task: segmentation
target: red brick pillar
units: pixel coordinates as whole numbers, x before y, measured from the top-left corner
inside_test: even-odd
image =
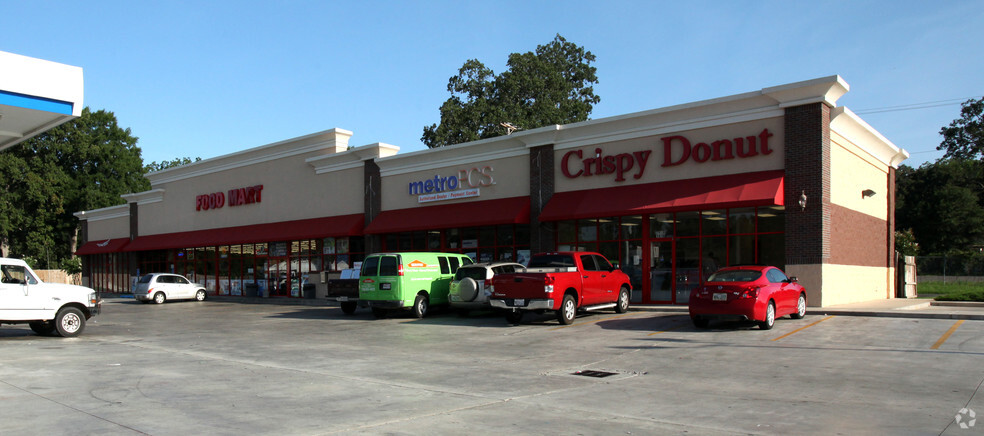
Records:
[[[830,161],[831,157],[830,128],[830,107],[822,103],[814,103],[805,105],[786,108],[784,120],[785,150],[785,198],[786,210],[785,237],[785,258],[788,272],[792,275],[798,275],[801,282],[807,288],[811,307],[820,305],[822,284],[821,268],[831,257],[831,234]],[[806,197],[806,207],[802,209],[799,203],[803,193]]]

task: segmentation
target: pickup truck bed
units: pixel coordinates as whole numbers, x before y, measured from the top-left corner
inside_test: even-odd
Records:
[[[563,324],[571,324],[577,312],[613,308],[620,313],[627,310],[631,288],[629,277],[613,266],[601,254],[588,252],[559,252],[535,254],[530,261],[530,267],[512,274],[502,274],[494,276],[490,303],[493,307],[506,310],[508,321],[518,324],[525,311],[556,311],[558,320]]]

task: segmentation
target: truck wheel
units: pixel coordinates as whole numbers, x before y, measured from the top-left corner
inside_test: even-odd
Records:
[[[67,307],[62,309],[58,312],[54,321],[54,325],[57,330],[59,335],[63,337],[75,337],[82,333],[85,327],[85,318],[83,314],[79,309],[72,307]]]
[[[158,292],[154,295],[153,299],[156,304],[162,304],[166,301],[166,297],[164,293],[162,292]]]
[[[570,325],[574,320],[576,315],[577,305],[573,295],[567,294],[564,298],[561,307],[557,312],[557,318],[560,323],[564,325]]]
[[[194,298],[198,301],[205,301],[207,297],[207,292],[203,289],[199,289],[196,293]]]
[[[615,313],[624,313],[628,311],[629,303],[629,292],[627,288],[623,286],[620,291],[618,300],[615,309]]]
[[[350,302],[340,302],[341,309],[345,315],[350,315],[354,314],[357,308],[357,303],[349,301]]]
[[[417,318],[423,318],[427,315],[429,304],[428,297],[424,294],[419,294],[416,298],[414,303],[413,310],[413,315]]]
[[[31,322],[29,325],[32,330],[39,335],[44,336],[52,336],[55,330],[55,324],[51,321],[41,321],[37,322]]]
[[[507,322],[511,324],[516,325],[520,324],[524,314],[522,310],[511,311],[506,313],[506,318]]]

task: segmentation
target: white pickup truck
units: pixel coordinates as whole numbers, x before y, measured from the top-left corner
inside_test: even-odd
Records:
[[[87,320],[100,312],[101,301],[95,290],[85,287],[65,284],[43,283],[24,261],[18,259],[0,258],[0,324],[19,324],[28,323],[33,331],[44,336],[57,334],[64,337],[75,337],[83,332]]]

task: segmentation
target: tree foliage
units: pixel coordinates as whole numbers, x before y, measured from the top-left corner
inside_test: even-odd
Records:
[[[144,166],[144,173],[151,173],[196,162],[201,161],[200,156],[193,159],[187,157],[183,157],[170,160],[164,160],[159,163],[154,161]]]
[[[64,259],[71,258],[79,224],[72,213],[123,204],[122,194],[147,190],[151,186],[143,176],[143,163],[137,141],[128,128],[119,128],[115,115],[104,110],[94,112],[85,107],[81,116],[0,153],[0,240],[13,256],[37,258],[40,268],[58,267]]]
[[[550,43],[537,46],[535,52],[509,54],[506,71],[498,75],[476,59],[466,61],[456,75],[449,79],[447,89],[452,95],[440,108],[441,123],[424,127],[421,141],[430,148],[439,147],[498,136],[508,133],[501,123],[509,123],[522,129],[531,129],[548,125],[572,123],[587,120],[593,108],[601,100],[594,92],[592,85],[598,83],[595,67],[590,64],[595,61],[595,56],[584,48],[569,42],[558,34]]]
[[[911,229],[922,254],[944,254],[967,250],[984,242],[984,179],[984,162],[978,160],[956,159],[944,159],[933,163],[925,163],[917,169],[902,165],[897,173],[896,227],[900,229]]]
[[[981,160],[984,156],[984,98],[972,99],[963,103],[961,111],[961,117],[955,120],[948,126],[941,129],[940,133],[944,138],[937,150],[947,150],[944,158],[967,159],[974,159]]]

